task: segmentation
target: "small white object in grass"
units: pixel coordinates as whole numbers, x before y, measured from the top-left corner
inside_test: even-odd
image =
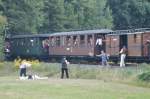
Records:
[[[20,80],[27,80],[28,79],[27,75],[26,77],[19,77]]]
[[[48,79],[48,77],[40,77],[37,75],[33,75],[33,79],[40,79],[38,80],[43,79]]]

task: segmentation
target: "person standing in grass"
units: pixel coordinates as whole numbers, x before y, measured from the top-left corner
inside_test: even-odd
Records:
[[[66,58],[67,57],[63,57],[61,61],[61,79],[65,78],[64,77],[64,73],[66,73],[66,77],[69,78],[68,70],[68,66],[67,66],[69,63]]]
[[[19,68],[20,68],[20,77],[24,77],[22,76],[26,77],[26,66],[24,61],[25,60],[21,61]]]
[[[20,69],[20,77],[23,78],[21,77],[26,77],[27,75],[26,76],[26,71],[27,67],[30,67],[32,65],[29,63],[25,61],[27,60],[22,60],[19,67]]]
[[[119,53],[121,54],[120,59],[120,67],[125,67],[125,60],[127,52],[127,49],[124,45],[123,47],[120,51]]]
[[[100,55],[96,55],[96,56],[100,56],[100,58],[101,56],[102,66],[109,66],[108,61],[109,58],[107,54],[102,50]]]

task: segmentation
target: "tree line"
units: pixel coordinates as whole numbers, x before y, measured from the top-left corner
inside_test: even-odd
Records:
[[[149,18],[150,12],[150,0],[0,0],[0,17],[1,27],[2,29],[4,24],[5,28],[5,32],[6,31],[12,34],[17,34],[44,33],[50,33],[60,31],[80,30],[93,29],[100,29],[100,28],[119,29],[138,28],[149,27],[150,25],[150,16]]]
[[[92,29],[99,29],[103,28],[114,29],[120,29],[139,28],[143,28],[150,27],[150,0],[0,0],[0,50],[2,50],[3,43],[4,37],[6,33],[13,35],[20,34],[42,33],[51,33],[61,31],[83,30]]]

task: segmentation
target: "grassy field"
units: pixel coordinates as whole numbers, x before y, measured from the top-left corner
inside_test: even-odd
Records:
[[[60,79],[60,64],[56,63],[43,63],[33,64],[32,68],[28,68],[28,72],[26,73],[33,74],[37,74],[40,76],[45,76],[49,77],[48,79],[44,80],[19,80],[18,74],[18,70],[14,65],[13,63],[3,62],[5,63],[0,63],[0,99],[149,99],[150,97],[150,83],[148,82],[139,82],[137,78],[137,75],[142,73],[145,72],[150,71],[150,66],[146,64],[141,64],[137,67],[128,67],[124,68],[114,67],[103,67],[92,65],[73,64],[69,65],[69,69],[70,79]]]
[[[145,88],[133,86],[122,84],[110,82],[100,80],[96,80],[78,79],[62,79],[50,78],[46,80],[26,80],[22,81],[17,79],[17,78],[11,76],[7,77],[0,77],[0,99],[149,99],[150,95],[150,88]]]

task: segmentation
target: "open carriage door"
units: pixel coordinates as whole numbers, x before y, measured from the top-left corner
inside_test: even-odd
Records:
[[[128,47],[128,39],[127,35],[120,35],[120,45],[119,43],[120,49],[124,46],[126,46],[127,49]]]
[[[95,55],[97,55],[101,54],[102,49],[104,51],[106,51],[106,46],[105,39],[105,35],[103,34],[95,34],[94,36],[95,42],[94,40],[95,45],[94,43],[95,47],[94,46],[95,50]]]

